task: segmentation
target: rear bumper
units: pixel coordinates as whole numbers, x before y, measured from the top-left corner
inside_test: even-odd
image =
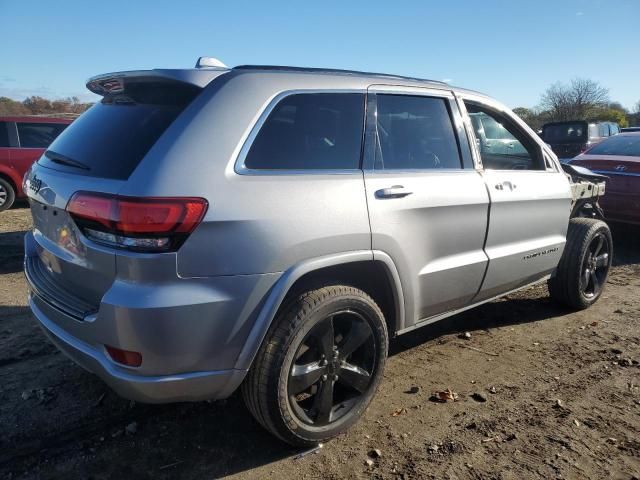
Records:
[[[147,403],[160,403],[226,398],[237,388],[250,366],[237,360],[248,344],[257,349],[249,340],[265,297],[281,274],[274,274],[192,278],[180,278],[176,275],[175,258],[144,258],[136,264],[132,261],[123,263],[137,268],[122,268],[120,276],[116,275],[98,303],[89,308],[76,298],[78,294],[69,288],[63,289],[64,278],[46,274],[49,269],[39,267],[45,246],[39,244],[31,232],[25,235],[25,273],[30,286],[30,307],[39,324],[56,346],[82,367],[96,374],[123,397]],[[142,365],[136,368],[116,363],[106,352],[105,345],[141,353]]]
[[[74,337],[60,327],[51,319],[62,314],[32,293],[29,299],[30,307],[40,326],[48,337],[59,349],[80,366],[97,375],[108,385],[122,397],[145,403],[164,403],[184,401],[195,401],[226,398],[239,386],[247,371],[234,369],[185,373],[161,376],[149,376],[139,375],[119,367],[110,360],[104,352]]]

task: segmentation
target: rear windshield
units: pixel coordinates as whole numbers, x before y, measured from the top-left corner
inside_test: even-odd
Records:
[[[124,93],[106,96],[77,119],[53,142],[43,157],[38,161],[45,166],[77,174],[114,179],[127,179],[156,141],[200,90],[196,87],[184,85],[150,84],[129,85]],[[67,161],[54,161],[61,158]]]
[[[587,152],[590,155],[605,155],[628,156],[635,156],[640,157],[640,135],[615,135],[597,144]]]
[[[542,136],[545,142],[550,143],[562,143],[583,142],[587,140],[587,123],[575,122],[577,123],[570,123],[547,125],[543,126],[543,134]]]

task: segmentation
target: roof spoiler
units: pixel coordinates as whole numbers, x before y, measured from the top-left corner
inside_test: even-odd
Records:
[[[125,91],[127,84],[134,83],[181,83],[203,88],[217,77],[229,71],[229,69],[220,67],[216,68],[182,69],[160,69],[117,72],[109,73],[92,77],[86,81],[86,87],[93,93],[103,96],[109,94],[121,93]]]

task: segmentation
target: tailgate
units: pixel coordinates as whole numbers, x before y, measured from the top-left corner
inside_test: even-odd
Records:
[[[86,241],[65,209],[67,201],[75,191],[83,189],[97,189],[103,191],[117,191],[121,186],[121,182],[99,179],[83,176],[67,175],[35,164],[27,175],[25,183],[26,191],[29,197],[33,222],[33,231],[26,241],[25,272],[34,290],[44,299],[76,317],[96,311],[102,298],[116,277],[115,254],[111,251]]]

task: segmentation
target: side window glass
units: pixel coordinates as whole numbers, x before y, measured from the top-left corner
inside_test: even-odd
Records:
[[[63,131],[67,124],[32,123],[18,122],[17,125],[19,141],[22,148],[47,148],[59,134]]]
[[[377,133],[378,133],[375,165],[375,169],[462,169],[459,149],[446,100],[441,98],[403,95],[377,94]]]
[[[534,140],[525,133],[521,131],[513,121],[504,115],[472,102],[464,102],[471,119],[482,160],[485,169],[508,170],[545,170],[545,164],[540,149]]]
[[[599,134],[600,137],[605,137],[609,136],[609,129],[607,124],[598,124]]]
[[[317,94],[295,94],[286,97],[276,105],[261,128],[249,150],[244,162],[245,168],[267,170],[313,170],[336,169],[360,169],[361,148],[364,118],[364,95],[347,93],[319,93]]]
[[[5,147],[10,147],[8,131],[8,123],[6,122],[0,122],[0,148]]]

